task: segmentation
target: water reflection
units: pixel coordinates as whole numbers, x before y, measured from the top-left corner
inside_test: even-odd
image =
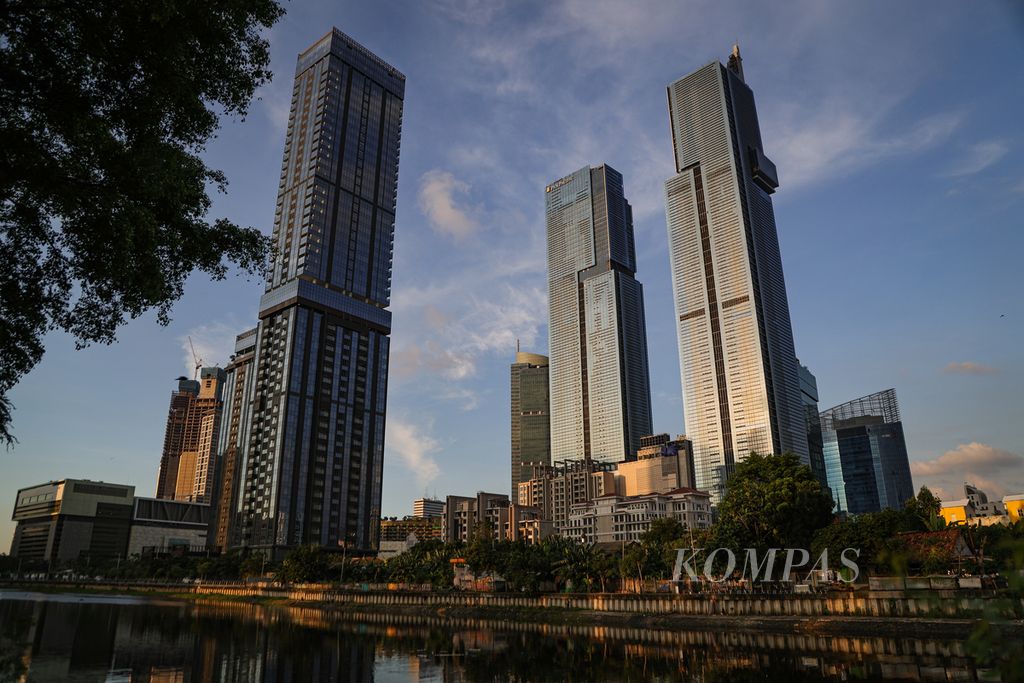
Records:
[[[342,613],[309,608],[264,606],[241,603],[195,603],[0,592],[0,680],[61,681],[440,681],[453,683],[487,681],[733,681],[908,680],[996,680],[977,670],[960,642],[922,639],[862,638],[746,632],[669,631],[634,628],[538,625],[484,620],[448,620],[376,613]]]

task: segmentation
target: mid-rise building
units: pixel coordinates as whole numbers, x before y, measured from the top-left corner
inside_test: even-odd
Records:
[[[498,510],[498,526],[495,530],[495,540],[518,541],[533,545],[554,534],[554,527],[551,521],[543,519],[540,508],[513,503],[506,507]]]
[[[428,518],[441,517],[444,515],[445,503],[444,501],[427,498],[420,498],[413,501],[413,516],[420,518]]]
[[[386,560],[397,556],[410,549],[420,542],[430,540],[443,540],[443,517],[430,517],[412,516],[401,519],[382,519],[380,523],[380,535],[377,558]]]
[[[511,365],[511,483],[513,494],[517,491],[519,483],[528,480],[533,465],[551,465],[550,435],[549,369],[547,356],[518,351],[516,355],[516,362]]]
[[[661,493],[682,488],[693,488],[695,481],[694,465],[691,442],[682,435],[673,440],[666,434],[645,436],[641,440],[641,447],[637,454],[637,460],[618,463],[615,473],[618,493],[625,496],[631,496]]]
[[[11,547],[11,556],[28,561],[48,562],[53,566],[83,559],[93,563],[126,557],[133,509],[134,486],[73,479],[66,479],[20,489],[17,493],[12,519],[17,523]]]
[[[587,460],[617,462],[635,456],[641,436],[651,433],[651,406],[642,284],[635,279],[636,267],[632,211],[624,196],[622,175],[605,164],[596,168],[585,167],[546,186],[548,254],[550,364],[551,460]]]
[[[502,526],[502,511],[510,505],[509,497],[504,494],[478,492],[475,497],[449,495],[446,499],[444,521],[442,532],[444,541],[449,543],[470,541],[476,533],[486,533],[495,534]]]
[[[792,452],[809,464],[805,422],[791,322],[771,196],[778,186],[775,165],[765,156],[752,90],[745,82],[738,48],[734,48],[727,67],[716,60],[673,82],[667,89],[676,174],[665,183],[669,251],[675,304],[686,433],[693,444],[698,489],[710,491],[714,502],[721,500],[726,480],[736,464],[753,452],[765,454]]]
[[[301,543],[375,552],[379,533],[389,355],[391,272],[405,76],[347,35],[335,28],[298,56],[272,237],[276,256],[268,270],[266,288],[259,307],[252,416],[240,506],[240,544],[278,557]]]
[[[591,500],[597,496],[614,494],[618,491],[615,464],[584,460],[572,460],[557,462],[554,466],[532,468],[531,479],[518,485],[518,501],[519,505],[537,508],[543,520],[550,521],[555,532],[560,533],[565,529],[573,505]]]
[[[809,463],[812,473],[822,486],[828,488],[828,483],[825,467],[821,425],[818,404],[818,391],[816,378],[806,366],[798,365],[801,394],[804,411],[808,448]]]
[[[214,499],[216,487],[217,449],[223,404],[222,395],[225,371],[218,367],[203,367],[197,380],[178,379],[178,391],[172,393],[163,451],[158,477],[157,498],[187,501],[209,504]]]
[[[689,530],[700,529],[710,526],[712,519],[710,494],[690,488],[682,488],[662,493],[639,496],[623,496],[615,495],[599,497],[573,506],[568,525],[563,534],[568,537],[584,543],[628,543],[638,541],[656,519],[674,518]]]
[[[914,493],[906,443],[895,389],[888,389],[837,406],[820,413],[825,463],[828,481],[838,511],[853,514],[879,511],[886,508],[901,509]]]
[[[255,345],[257,330],[253,328],[237,336],[233,355],[224,372],[224,393],[223,422],[218,443],[218,475],[214,508],[215,512],[213,536],[213,546],[223,550],[239,545],[238,522],[241,483],[244,479],[247,456],[254,376]]]
[[[380,525],[380,541],[404,541],[411,535],[415,535],[419,541],[430,540],[443,540],[443,517],[427,517],[409,516],[402,519],[382,519]]]

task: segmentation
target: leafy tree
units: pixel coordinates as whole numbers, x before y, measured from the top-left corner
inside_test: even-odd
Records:
[[[262,35],[284,12],[275,0],[223,0],[215,3],[133,0],[101,2],[9,0],[0,13],[0,285],[0,440],[11,446],[9,391],[44,355],[43,336],[50,330],[68,331],[80,346],[113,342],[118,326],[154,308],[163,325],[193,269],[223,279],[231,262],[255,274],[262,268],[270,245],[257,229],[240,227],[223,218],[208,222],[208,185],[224,191],[227,179],[221,172],[207,167],[200,155],[217,128],[220,115],[244,116],[256,88],[270,79],[268,45]]]
[[[600,589],[601,593],[608,592],[608,584],[620,577],[620,563],[618,559],[614,554],[602,551],[597,551],[593,559],[592,566],[594,575],[600,584]]]
[[[312,582],[329,577],[331,567],[330,560],[327,552],[319,545],[302,545],[293,550],[284,558],[278,577],[284,581],[297,583]]]
[[[795,454],[765,456],[754,453],[737,465],[734,474],[729,478],[725,495],[719,509],[719,520],[715,528],[716,547],[769,549],[767,548],[808,548],[813,534],[831,521],[833,504],[830,495],[823,490],[808,466],[801,463]]]
[[[815,532],[811,545],[812,553],[816,558],[827,548],[830,558],[838,558],[845,548],[851,548],[859,550],[858,564],[863,568],[874,569],[888,573],[900,569],[891,564],[896,558],[891,551],[892,541],[901,530],[905,522],[905,516],[899,511],[888,509],[877,513],[866,513],[850,517],[844,520],[837,519],[831,524]]]
[[[939,514],[941,509],[941,500],[934,495],[926,486],[922,486],[917,496],[909,499],[904,508],[905,518],[905,530],[927,530],[932,531],[939,530],[945,527],[945,522]]]

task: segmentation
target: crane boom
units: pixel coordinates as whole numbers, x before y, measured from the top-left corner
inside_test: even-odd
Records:
[[[192,341],[190,336],[188,336],[188,340],[195,364],[194,377],[193,379],[198,379],[198,375],[202,365],[203,360],[198,357],[196,352]]]

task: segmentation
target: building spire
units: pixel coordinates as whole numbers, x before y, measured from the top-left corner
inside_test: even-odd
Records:
[[[744,80],[742,65],[742,60],[738,43],[738,41],[733,45],[728,62],[728,68],[739,76],[740,80]]]

